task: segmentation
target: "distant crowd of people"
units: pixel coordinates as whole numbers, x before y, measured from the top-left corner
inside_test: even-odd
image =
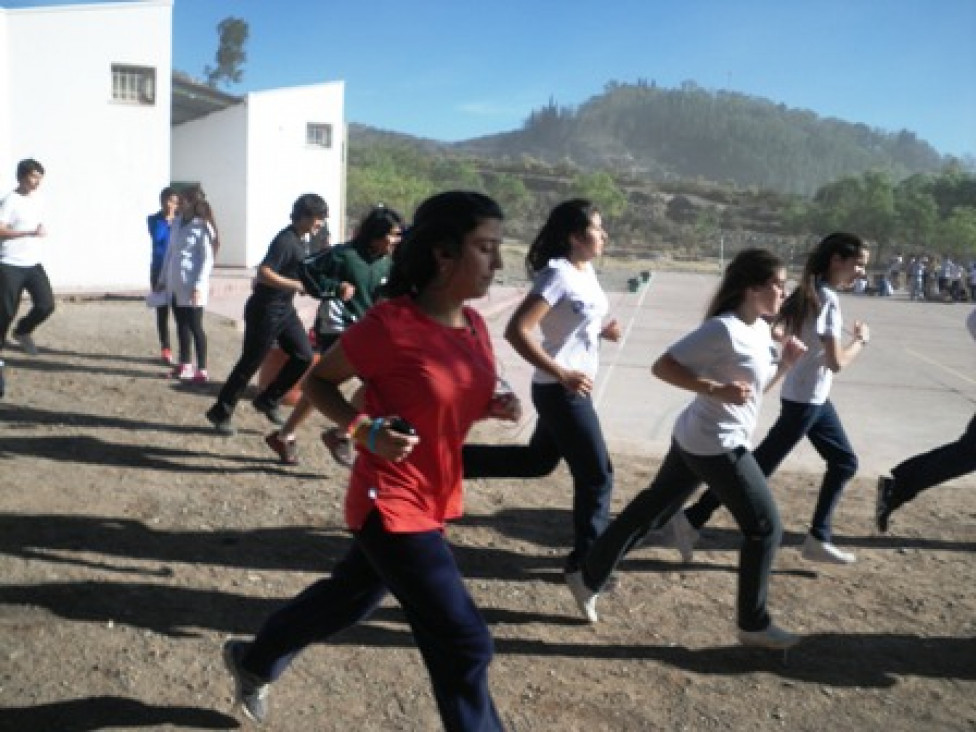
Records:
[[[365,215],[351,241],[312,251],[326,228],[329,207],[319,194],[301,194],[261,262],[245,310],[241,354],[205,415],[217,434],[232,438],[237,402],[275,343],[286,355],[283,365],[250,403],[274,425],[264,440],[283,464],[299,462],[296,429],[316,410],[332,422],[321,439],[336,459],[350,468],[343,514],[352,539],[332,572],[271,613],[252,638],[227,640],[222,654],[244,714],[260,723],[269,716],[269,691],[301,651],[367,618],[389,594],[401,605],[426,665],[440,716],[447,730],[501,730],[504,724],[490,693],[487,673],[494,653],[491,632],[464,582],[445,534],[446,523],[461,516],[463,478],[542,478],[564,459],[571,473],[573,541],[564,558],[564,578],[583,618],[598,623],[597,601],[624,557],[656,530],[664,530],[685,561],[691,560],[702,527],[720,506],[729,510],[741,534],[736,609],[736,639],[745,646],[786,650],[802,639],[772,618],[767,591],[784,528],[768,479],[806,437],[826,464],[801,556],[811,562],[850,565],[856,556],[835,544],[831,519],[859,462],[830,397],[833,376],[854,363],[872,341],[868,324],[856,320],[846,328],[838,292],[864,277],[869,247],[854,233],[830,233],[810,253],[796,288],[788,295],[786,263],[767,249],[743,249],[728,263],[700,324],[669,346],[652,364],[652,375],[692,396],[675,421],[670,448],[649,485],[612,518],[614,468],[593,399],[602,341],[622,338],[592,263],[609,243],[600,210],[587,199],[569,199],[554,206],[529,248],[525,264],[533,283],[507,324],[504,337],[534,369],[530,393],[539,421],[527,444],[465,445],[471,425],[481,419],[518,420],[523,407],[499,374],[488,326],[468,301],[485,296],[500,265],[504,213],[495,201],[479,192],[449,191],[425,199],[410,221],[381,204]],[[147,218],[151,244],[150,287],[161,357],[178,381],[209,382],[204,314],[220,239],[214,213],[200,186],[162,190],[159,211]],[[27,290],[34,304],[12,331],[25,353],[37,353],[32,333],[54,311],[54,298],[40,259],[45,235],[43,216],[33,197],[45,171],[29,159],[17,168],[18,188],[0,202],[0,345]],[[887,532],[892,514],[927,488],[976,470],[976,415],[959,440],[906,460],[878,480],[875,516],[877,531]],[[752,446],[764,393],[781,381],[779,416],[756,448]],[[295,295],[311,295],[321,300],[311,340],[294,306]],[[280,407],[285,395],[301,380],[303,397],[287,420]],[[176,321],[177,353],[174,359],[169,336],[169,312]],[[943,287],[951,293],[955,270],[947,271]],[[976,340],[976,310],[966,324]],[[696,503],[686,506],[701,486],[706,488]]]
[[[954,261],[949,255],[942,258],[926,255],[912,255],[907,260],[901,255],[894,255],[883,275],[879,275],[877,294],[889,297],[899,290],[905,290],[911,301],[965,302],[976,302],[976,259],[969,260],[969,265]],[[865,289],[869,286],[865,278],[863,285]]]

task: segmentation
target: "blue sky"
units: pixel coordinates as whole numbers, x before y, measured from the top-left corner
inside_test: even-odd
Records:
[[[574,106],[601,92],[607,81],[634,82],[641,77],[669,89],[691,79],[707,90],[729,89],[888,131],[911,130],[942,153],[976,155],[976,0],[609,0],[599,3],[576,0],[417,0],[325,1],[319,0],[174,0],[174,67],[196,76],[215,59],[217,22],[230,15],[245,19],[251,28],[243,83],[226,89],[233,93],[338,80],[346,82],[347,120],[448,142],[518,128],[532,110],[553,99],[562,106]],[[0,0],[0,6],[12,8],[66,3]]]

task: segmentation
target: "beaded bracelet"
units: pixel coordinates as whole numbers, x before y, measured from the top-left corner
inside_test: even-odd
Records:
[[[377,418],[371,423],[367,439],[367,447],[369,451],[375,453],[376,443],[380,430],[385,423],[385,419],[381,418]]]
[[[357,431],[364,423],[369,423],[370,419],[368,415],[362,413],[358,414],[350,421],[345,430],[348,437],[354,439]]]

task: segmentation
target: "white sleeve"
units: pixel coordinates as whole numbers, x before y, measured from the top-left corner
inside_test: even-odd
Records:
[[[841,339],[843,332],[843,322],[838,300],[835,294],[831,293],[826,296],[824,305],[818,316],[816,326],[817,334],[822,338],[832,338],[837,340]]]
[[[694,373],[699,374],[710,364],[715,361],[716,346],[729,341],[729,334],[723,323],[718,318],[710,318],[702,323],[697,329],[691,332],[673,344],[667,349],[667,353],[682,365]]]
[[[11,204],[13,196],[9,194],[0,200],[0,224],[9,227],[13,224],[13,205]]]
[[[530,294],[539,296],[545,300],[551,307],[556,305],[565,295],[567,290],[567,284],[564,274],[558,269],[551,266],[548,266],[537,275],[534,281]]]

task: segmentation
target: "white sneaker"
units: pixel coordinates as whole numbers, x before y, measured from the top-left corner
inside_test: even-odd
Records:
[[[21,334],[13,333],[13,339],[19,343],[25,353],[31,356],[37,356],[39,352],[37,347],[30,334]]]
[[[800,641],[801,637],[780,628],[771,622],[765,629],[757,631],[750,631],[738,630],[738,641],[745,646],[765,648],[776,650],[786,650],[794,646]]]
[[[596,603],[599,596],[599,593],[589,589],[584,582],[581,571],[569,572],[565,574],[565,579],[577,605],[586,620],[591,623],[597,623],[599,619],[596,609]]]
[[[700,532],[690,524],[683,510],[679,510],[668,523],[671,543],[679,552],[683,562],[688,563],[693,560],[694,548],[700,537]]]
[[[856,556],[852,553],[842,551],[832,543],[819,540],[811,534],[808,534],[803,545],[801,557],[809,561],[833,564],[853,564],[856,560]]]

